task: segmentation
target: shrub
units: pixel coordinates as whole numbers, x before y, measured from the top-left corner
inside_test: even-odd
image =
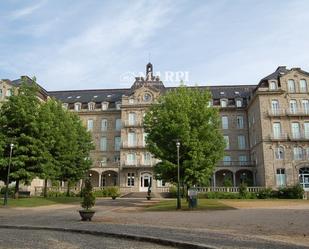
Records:
[[[13,197],[14,195],[15,190],[15,186],[11,186],[13,187],[9,187],[8,190],[8,195],[9,197]],[[0,189],[0,193],[3,197],[5,194],[6,190],[6,186],[4,186]]]
[[[205,193],[199,193],[198,196],[199,198],[216,199],[238,199],[240,198],[238,193],[224,192],[207,192]]]
[[[303,198],[304,190],[301,186],[297,184],[298,185],[292,186],[294,187],[289,187],[281,188],[277,191],[278,195],[278,198],[285,199],[301,199]]]
[[[241,183],[239,187],[239,197],[242,199],[246,199],[249,193],[248,194],[247,185],[245,183]]]
[[[71,191],[69,194],[69,196],[68,196],[66,192],[63,192],[55,190],[49,190],[47,193],[47,197],[74,197],[79,196],[79,194],[77,194]],[[40,194],[43,195],[43,193]]]
[[[233,187],[233,184],[232,179],[228,178],[226,178],[223,183],[224,187]]]
[[[91,209],[95,204],[95,197],[92,191],[92,185],[90,179],[86,179],[85,182],[85,186],[83,192],[83,200],[81,204],[82,207],[87,210]]]
[[[267,199],[276,197],[276,191],[274,191],[270,188],[266,188],[261,190],[256,194],[256,195],[258,199]]]

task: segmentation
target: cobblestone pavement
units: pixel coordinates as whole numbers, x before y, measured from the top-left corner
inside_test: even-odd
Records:
[[[161,249],[168,248],[172,249],[174,247],[162,246],[157,244],[132,240],[123,239],[108,237],[98,236],[83,234],[67,233],[51,231],[42,231],[2,229],[0,229],[1,236],[0,239],[0,249],[20,248],[21,249],[79,249],[126,249],[130,248],[143,249]]]
[[[146,212],[140,211],[140,207],[148,203],[143,200],[119,199],[115,201],[109,200],[97,200],[95,219],[91,223],[87,222],[80,222],[77,210],[79,209],[78,205],[64,205],[50,206],[35,208],[18,208],[0,209],[0,225],[26,225],[50,227],[60,227],[98,231],[109,233],[138,235],[148,237],[153,237],[216,246],[220,248],[278,248],[282,249],[287,248],[309,248],[309,239],[308,225],[309,209],[240,209],[219,211],[155,212]]]

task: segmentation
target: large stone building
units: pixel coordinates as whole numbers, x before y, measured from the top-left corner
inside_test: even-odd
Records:
[[[279,66],[276,71],[261,80],[258,85],[210,86],[201,87],[210,90],[213,98],[211,105],[219,109],[222,120],[222,132],[227,144],[225,157],[218,164],[212,179],[212,186],[224,186],[228,180],[232,185],[237,186],[243,181],[255,186],[276,187],[299,184],[305,189],[309,191],[309,94],[308,89],[309,73],[297,68],[288,69]],[[120,186],[122,191],[130,192],[145,191],[151,183],[153,190],[159,192],[164,190],[164,182],[155,180],[152,167],[157,162],[145,148],[145,139],[146,135],[143,129],[143,117],[147,109],[159,96],[173,88],[164,86],[160,78],[154,75],[152,64],[148,63],[146,67],[146,77],[137,77],[131,88],[119,89],[58,91],[47,92],[47,94],[61,100],[65,108],[78,113],[85,125],[92,134],[96,149],[90,153],[94,163],[91,169],[93,185],[98,187],[111,186]],[[11,94],[12,82],[6,80],[0,82],[0,100]]]

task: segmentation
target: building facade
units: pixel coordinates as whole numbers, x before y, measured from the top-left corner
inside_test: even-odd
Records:
[[[212,186],[237,186],[244,181],[249,185],[275,188],[300,184],[304,189],[309,191],[309,94],[308,89],[309,73],[297,68],[278,67],[276,71],[264,78],[256,85],[220,86],[211,86],[199,87],[209,89],[212,94],[212,100],[210,104],[215,108],[219,108],[222,121],[222,132],[227,145],[224,159],[218,163],[211,182]],[[158,97],[173,88],[165,86],[158,76],[153,75],[153,66],[149,63],[146,67],[146,77],[137,77],[131,88],[118,89],[60,91],[47,92],[48,96],[58,98],[63,104],[64,108],[78,113],[84,124],[91,133],[96,149],[91,152],[93,163],[91,170],[93,185],[97,187],[114,186],[119,186],[123,192],[146,192],[150,183],[154,192],[165,192],[165,183],[154,178],[153,167],[158,161],[146,150],[145,142],[146,134],[143,128],[143,118],[149,106],[155,102]],[[10,95],[10,89],[15,84],[8,80],[1,80],[0,85],[0,101]]]

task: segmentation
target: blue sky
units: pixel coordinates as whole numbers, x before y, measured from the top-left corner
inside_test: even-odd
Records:
[[[280,65],[300,67],[309,71],[309,14],[309,1],[305,0],[286,1],[282,0],[221,0],[171,1],[167,0],[141,1],[65,0],[7,0],[0,2],[0,78],[16,79],[23,75],[36,76],[39,83],[48,90],[106,88],[130,87],[133,82],[129,75],[143,71],[149,58],[154,65],[154,71],[159,71],[164,79],[165,72],[186,72],[189,85],[212,85],[255,84],[264,76],[272,72]],[[175,77],[164,84],[168,86],[179,85],[178,79]]]

